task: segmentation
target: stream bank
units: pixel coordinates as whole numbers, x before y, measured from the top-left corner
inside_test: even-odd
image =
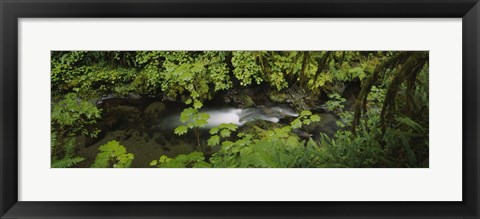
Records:
[[[173,132],[180,113],[189,106],[160,97],[145,97],[131,96],[122,98],[109,96],[109,98],[102,98],[97,105],[102,111],[102,119],[94,126],[101,131],[96,138],[78,137],[77,141],[78,155],[86,159],[75,166],[85,168],[93,163],[98,152],[98,147],[110,141],[115,140],[125,146],[128,152],[136,155],[131,167],[143,168],[148,167],[150,161],[157,159],[162,155],[170,157],[175,157],[181,154],[186,154],[200,150],[208,157],[219,149],[219,147],[207,147],[197,148],[194,133],[190,132],[180,137]],[[273,91],[266,91],[261,88],[234,90],[228,91],[205,103],[203,109],[207,112],[217,112],[227,108],[240,110],[253,109],[291,109],[297,112],[308,109],[317,114],[323,119],[317,124],[308,128],[312,130],[312,135],[304,135],[305,141],[310,137],[317,138],[319,131],[331,136],[339,129],[336,124],[337,116],[321,107],[319,100],[309,97],[297,90],[282,93]],[[239,131],[246,132],[255,132],[255,127],[269,129],[289,124],[296,116],[291,111],[290,115],[279,118],[278,123],[258,118],[239,126]],[[210,135],[207,128],[200,129],[201,145],[205,145]],[[302,138],[302,131],[298,131],[298,135]],[[305,98],[299,98],[302,94]]]

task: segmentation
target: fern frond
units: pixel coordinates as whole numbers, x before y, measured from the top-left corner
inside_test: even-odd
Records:
[[[65,157],[73,157],[74,155],[75,149],[75,145],[76,139],[74,137],[70,137],[66,139],[64,147],[65,155]]]
[[[69,158],[65,158],[60,160],[55,161],[51,164],[51,168],[67,168],[71,167],[80,162],[84,160],[86,158],[80,157],[73,157]]]
[[[424,132],[424,128],[418,123],[414,121],[410,118],[406,116],[398,116],[394,119],[397,121],[413,129],[413,130],[422,133],[420,132]]]

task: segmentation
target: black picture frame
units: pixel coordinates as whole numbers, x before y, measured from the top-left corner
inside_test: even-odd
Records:
[[[480,6],[477,0],[290,0],[141,0],[98,1],[90,0],[0,0],[1,30],[0,49],[1,53],[0,64],[1,68],[0,81],[0,214],[2,218],[184,218],[198,217],[209,218],[266,218],[408,218],[480,218],[479,173],[479,116]],[[211,17],[215,18],[236,17],[269,17],[273,18],[312,17],[349,17],[390,18],[394,17],[419,18],[462,18],[463,50],[463,91],[463,202],[457,202],[28,202],[18,201],[18,80],[17,75],[18,65],[18,18],[70,18],[72,17],[107,18],[132,17]]]

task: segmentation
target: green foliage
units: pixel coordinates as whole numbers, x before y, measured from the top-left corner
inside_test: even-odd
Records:
[[[381,88],[376,86],[372,86],[371,90],[367,98],[367,100],[374,103],[379,104],[383,103],[383,102],[385,99],[386,89]]]
[[[187,108],[182,111],[182,112],[180,116],[180,121],[185,125],[181,125],[176,128],[175,127],[174,133],[177,135],[182,135],[187,133],[189,128],[194,130],[197,141],[197,147],[200,147],[200,133],[199,128],[204,127],[207,123],[208,125],[208,120],[210,117],[210,115],[206,113],[202,113],[197,110],[199,109],[193,108]]]
[[[161,86],[163,91],[166,91],[168,95],[172,96],[176,96],[177,93],[184,94],[184,89],[190,93],[189,97],[185,101],[187,104],[194,103],[194,108],[198,109],[201,107],[199,98],[206,95],[203,95],[208,93],[208,86],[203,79],[199,79],[199,77],[203,77],[205,69],[204,63],[200,62],[194,63],[184,63],[177,65],[170,63],[163,63],[165,64],[170,64],[166,66],[166,71],[162,72],[161,76],[162,82]]]
[[[76,65],[83,60],[87,53],[88,52],[80,52],[75,51],[66,53],[60,52],[52,52],[51,69],[51,74],[52,92],[59,92],[63,90],[67,90],[71,87],[70,82],[80,75],[84,74],[86,66],[76,67]]]
[[[332,93],[328,95],[330,99],[330,100],[325,103],[326,107],[329,111],[333,111],[334,112],[339,113],[343,111],[344,105],[343,105],[346,100],[346,99],[341,97],[340,94],[336,93]]]
[[[54,131],[51,135],[51,155],[52,153],[51,162],[51,168],[67,168],[72,167],[76,164],[84,160],[84,157],[75,156],[75,138],[71,137],[66,138],[61,140],[63,141],[58,141],[58,136]]]
[[[414,132],[412,133],[423,133],[425,130],[420,124],[414,121],[410,118],[404,115],[400,115],[396,117],[395,120],[401,124],[403,124],[410,128],[412,130],[409,130]]]
[[[391,128],[387,128],[383,137],[385,144],[385,150],[392,155],[392,160],[396,160],[396,165],[400,165],[410,167],[415,167],[429,165],[420,161],[426,159],[428,151],[428,130],[424,127],[428,126],[428,123],[424,124],[413,120],[411,118],[404,115],[397,115],[395,119],[397,127]]]
[[[330,91],[338,91],[337,87],[341,87],[342,83],[358,79],[362,81],[374,71],[374,67],[379,63],[389,58],[388,53],[332,52],[318,52],[296,51],[283,52],[277,51],[235,51],[231,52],[223,51],[180,51],[98,52],[75,51],[69,52],[52,52],[51,72],[52,82],[52,89],[56,95],[74,91],[80,94],[81,98],[101,96],[105,94],[111,94],[126,95],[133,92],[145,95],[156,95],[160,92],[169,97],[190,104],[210,99],[218,91],[230,89],[234,85],[232,81],[237,80],[241,86],[246,86],[265,83],[279,91],[293,85],[299,85],[310,90],[317,95],[321,90]]]
[[[344,60],[339,67],[335,69],[334,79],[342,81],[351,81],[355,79],[362,81],[368,77],[369,75],[373,73],[375,67],[381,60],[385,58],[384,54],[379,53],[375,54],[369,53],[365,56],[358,52],[345,52],[344,56]],[[345,62],[346,59],[350,62]],[[351,61],[355,60],[355,62]]]
[[[178,135],[182,135],[186,133],[187,133],[188,129],[191,129],[203,127],[207,124],[210,117],[207,113],[202,113],[198,112],[198,110],[194,108],[188,108],[184,109],[180,116],[180,121],[185,124],[178,127],[174,130],[174,133]]]
[[[288,87],[288,83],[285,75],[290,71],[295,71],[296,60],[297,52],[289,52],[287,53],[271,53],[267,59],[269,64],[268,69],[268,80],[271,86],[276,88],[279,91],[283,89]],[[294,72],[289,72],[292,73]]]
[[[398,128],[388,128],[382,138],[378,139],[382,134],[380,125],[379,114],[375,116],[371,115],[360,128],[354,136],[350,131],[345,130],[336,132],[334,139],[322,133],[318,143],[320,149],[319,158],[319,167],[411,167],[421,167],[428,165],[419,161],[424,160],[425,150],[429,147],[425,143],[424,138],[428,139],[428,134],[423,126],[404,115],[400,115],[395,118]],[[422,159],[417,158],[422,156]]]
[[[101,97],[127,97],[131,95],[150,98],[154,97],[188,105],[180,115],[181,125],[174,130],[175,135],[181,136],[193,133],[196,139],[198,152],[180,155],[174,158],[163,156],[151,164],[158,167],[383,167],[428,167],[428,124],[429,108],[428,53],[422,52],[326,51],[105,51],[53,51],[51,55],[51,87],[52,167],[71,167],[84,159],[76,156],[75,139],[80,136],[95,138],[99,132],[97,123],[103,114],[94,103],[98,103]],[[239,106],[247,107],[264,104],[262,100],[243,90],[266,92],[270,101],[289,104],[297,109],[314,109],[321,105],[324,97],[329,97],[323,106],[338,119],[336,123],[340,128],[333,137],[321,133],[312,133],[313,129],[326,124],[329,117],[322,118],[308,110],[302,111],[297,118],[286,118],[274,126],[252,126],[239,128],[232,124],[223,124],[210,130],[210,137],[205,141],[210,148],[201,149],[200,129],[208,123],[209,115],[200,111],[209,101],[222,95]],[[112,141],[102,146],[93,167],[129,167],[133,158],[118,142]]]
[[[50,141],[51,145],[51,151],[52,157],[55,157],[55,153],[57,149],[57,136],[56,132],[52,132],[51,135]]]
[[[296,119],[292,121],[290,125],[293,129],[297,129],[300,128],[304,125],[309,125],[316,122],[319,122],[321,119],[319,115],[312,114],[312,112],[308,110],[305,110],[300,113],[300,115]]]
[[[95,105],[87,101],[82,100],[74,93],[69,93],[65,95],[63,99],[54,104],[53,103],[51,118],[53,129],[58,130],[60,136],[69,135],[73,135],[80,134],[93,137],[98,134],[98,130],[88,130],[85,126],[95,124],[98,119],[99,119],[101,114],[101,110],[97,109]]]
[[[222,124],[217,127],[212,128],[210,131],[211,137],[207,140],[208,146],[215,146],[219,144],[221,138],[227,138],[231,136],[231,133],[237,130],[238,126],[237,126],[233,124]]]
[[[289,139],[289,141],[285,142],[278,140],[261,140],[256,142],[248,147],[243,148],[240,152],[238,159],[239,167],[246,167],[269,168],[281,168],[294,167],[297,161],[303,154],[303,145],[295,139]]]
[[[212,166],[208,163],[204,161],[205,159],[202,153],[200,152],[193,152],[189,154],[181,154],[174,158],[169,158],[165,155],[163,155],[158,159],[160,160],[153,160],[150,164],[150,166],[153,166],[161,168],[183,168],[187,167],[202,168],[207,168]]]
[[[311,144],[307,144],[299,139],[296,135],[292,133],[292,127],[288,126],[267,130],[263,130],[259,129],[260,133],[256,137],[250,134],[239,133],[237,141],[223,141],[221,144],[221,149],[210,158],[210,161],[214,167],[228,168],[237,167],[252,168],[250,167],[261,168],[292,167],[315,167],[314,155],[319,150]],[[210,133],[215,134],[221,129],[212,129]],[[303,113],[308,115],[308,112]]]
[[[214,87],[214,91],[226,90],[232,87],[232,82],[230,78],[229,71],[227,64],[227,58],[228,52],[219,51],[219,52],[210,51],[206,51],[204,54],[203,59],[207,61],[208,63],[206,71],[209,73],[209,80],[213,83]]]
[[[86,159],[82,157],[72,157],[70,158],[65,158],[60,160],[56,160],[51,164],[51,168],[67,168],[71,167],[80,162]]]
[[[320,150],[319,156],[318,157],[319,167],[335,168],[342,167],[358,168],[363,167],[378,167],[388,163],[388,161],[384,159],[385,155],[381,148],[380,142],[376,141],[373,136],[366,132],[362,132],[355,136],[354,137],[350,131],[338,131],[335,136],[335,138],[331,138],[322,133],[318,143]]]
[[[252,52],[236,51],[232,53],[232,63],[235,68],[233,72],[236,78],[240,81],[240,85],[245,86],[252,84],[253,80],[256,84],[260,84],[263,80],[262,73],[262,69],[258,62],[260,56],[260,52]]]
[[[331,72],[327,72],[320,74],[315,78],[311,78],[308,83],[310,89],[313,90],[324,87],[327,83],[329,83],[333,81],[334,74],[330,73]]]
[[[353,120],[353,116],[354,116],[352,112],[350,111],[341,111],[341,112],[337,114],[339,115],[341,119],[337,121],[336,122],[336,123],[339,127],[344,128],[351,124]]]
[[[134,69],[123,66],[117,66],[109,64],[112,60],[118,62],[120,59],[120,52],[96,52],[74,51],[72,52],[52,52],[51,71],[52,92],[55,94],[60,94],[68,92],[77,92],[83,97],[101,96],[102,94],[115,92],[114,88],[126,86],[133,78],[136,72]],[[122,57],[131,57],[130,53],[123,53]],[[132,63],[130,59],[126,60],[121,60],[125,63]],[[116,56],[118,58],[112,58]]]
[[[96,157],[94,162],[91,167],[98,168],[106,168],[110,167],[119,168],[127,168],[131,166],[134,156],[132,153],[127,153],[126,148],[118,142],[114,140],[107,143],[99,147],[100,153],[98,153]]]
[[[310,144],[306,144],[300,140],[297,136],[291,133],[292,128],[288,125],[283,127],[265,131],[262,133],[260,138],[254,139],[252,135],[248,134],[239,133],[240,139],[236,141],[226,141],[222,142],[220,151],[212,155],[210,161],[214,167],[229,168],[235,167],[252,168],[275,168],[298,167],[314,167],[313,158],[318,149],[314,147]]]
[[[183,125],[179,126],[174,130],[174,132],[175,134],[180,135],[186,134],[188,131],[188,127]]]
[[[213,92],[227,89],[231,87],[232,83],[230,79],[226,61],[227,52],[215,52],[210,52],[141,52],[137,54],[136,60],[139,64],[144,66],[141,72],[145,76],[147,84],[151,93],[157,93],[159,89],[172,98],[179,98],[187,104],[194,104],[194,108],[199,109],[202,101],[211,97]],[[214,91],[209,90],[212,83],[214,87]]]

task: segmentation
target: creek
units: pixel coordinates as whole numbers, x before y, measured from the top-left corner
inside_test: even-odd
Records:
[[[193,131],[181,136],[175,135],[173,130],[180,125],[180,114],[187,106],[178,103],[150,98],[124,99],[120,98],[105,99],[98,105],[102,110],[102,117],[97,125],[101,132],[96,139],[82,137],[76,138],[79,150],[77,155],[87,158],[76,167],[89,167],[93,162],[98,151],[98,147],[112,140],[116,140],[126,147],[127,151],[136,155],[131,167],[144,168],[148,167],[150,161],[157,159],[162,155],[170,157],[175,157],[181,154],[187,154],[198,150]],[[266,106],[258,106],[246,108],[240,108],[228,105],[215,103],[207,103],[200,111],[210,115],[207,125],[200,130],[201,142],[206,146],[206,141],[210,136],[208,130],[223,123],[232,123],[239,126],[239,130],[252,128],[246,124],[254,124],[269,128],[277,127],[288,124],[299,114],[296,110],[287,105],[278,104]],[[312,130],[323,132],[332,135],[338,128],[335,124],[336,118],[332,113],[318,112],[322,119],[319,125]],[[201,148],[207,158],[220,149],[216,147],[207,147]]]

